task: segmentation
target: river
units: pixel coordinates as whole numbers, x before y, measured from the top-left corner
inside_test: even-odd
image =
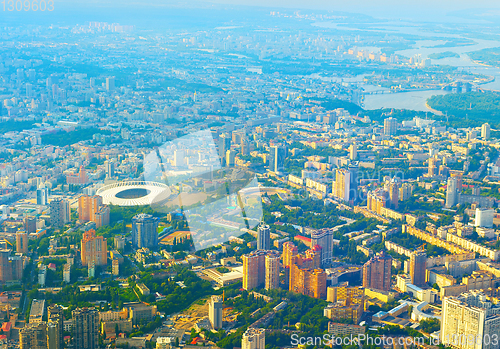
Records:
[[[398,55],[409,57],[419,54],[424,58],[433,53],[437,53],[449,51],[459,54],[459,58],[432,59],[432,64],[439,65],[447,65],[462,68],[473,73],[493,76],[496,80],[480,86],[485,89],[500,90],[500,69],[485,66],[472,61],[466,53],[487,48],[500,47],[500,41],[477,39],[473,39],[474,45],[447,47],[434,47],[445,43],[444,38],[459,38],[470,39],[456,34],[452,34],[426,31],[414,26],[398,26],[389,23],[379,25],[370,31],[378,31],[417,35],[425,39],[417,40],[411,49],[402,50],[394,52]],[[364,101],[364,109],[370,109],[389,108],[414,110],[421,111],[430,111],[426,106],[426,100],[433,95],[440,95],[448,93],[442,90],[427,90],[425,91],[417,91],[398,93],[366,95]],[[348,31],[355,31],[359,29],[340,26],[336,23],[326,22],[316,22],[312,26]],[[376,87],[362,83],[362,75],[351,79],[343,79],[344,82],[358,82],[359,86],[363,88],[367,91],[380,90],[384,90],[384,88]],[[376,52],[381,50],[376,47],[370,47],[370,51]],[[371,29],[362,29],[369,32]]]

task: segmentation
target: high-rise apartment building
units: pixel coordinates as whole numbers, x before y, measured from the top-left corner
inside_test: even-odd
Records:
[[[438,159],[434,158],[436,157],[430,157],[428,161],[428,175],[429,177],[433,177],[438,175]]]
[[[500,309],[499,305],[488,301],[486,295],[481,291],[470,291],[455,297],[445,297],[443,301],[441,321],[440,340],[443,345],[459,349],[496,349],[500,348],[500,344],[498,340],[494,340],[500,334]]]
[[[326,265],[332,262],[333,254],[333,230],[329,228],[324,228],[322,229],[316,230],[311,233],[311,246],[315,246],[317,245],[321,247],[321,264]]]
[[[252,328],[247,329],[245,333],[244,332],[242,336],[241,347],[243,349],[265,349],[265,329],[259,328]]]
[[[27,254],[28,252],[28,235],[27,231],[18,231],[16,234],[16,252],[18,253]]]
[[[246,290],[250,290],[261,286],[265,284],[265,261],[266,251],[258,250],[242,256],[243,266],[243,288]]]
[[[378,254],[365,263],[363,267],[363,287],[367,288],[371,288],[380,290],[389,291],[391,286],[392,262],[392,257],[383,251]]]
[[[35,233],[37,229],[36,225],[37,221],[36,217],[32,216],[27,216],[23,218],[23,227],[24,229],[28,234]]]
[[[389,195],[390,205],[392,208],[396,209],[398,208],[399,198],[399,183],[395,182],[391,182],[388,187]]]
[[[98,195],[90,196],[83,194],[78,200],[78,218],[80,222],[86,222],[95,220],[94,214],[99,210],[99,207],[103,205],[102,197]]]
[[[81,241],[81,260],[83,266],[88,266],[92,264],[96,266],[103,266],[107,264],[107,243],[106,239],[101,236],[96,236],[95,230],[91,229],[83,234],[83,237]]]
[[[413,187],[410,183],[403,183],[399,188],[399,200],[402,201],[408,200],[411,196],[412,195]]]
[[[289,271],[289,290],[316,298],[326,298],[326,274],[324,270],[314,268],[314,266],[320,263],[321,253],[313,254],[305,258],[301,255],[293,256]],[[316,262],[314,259],[316,256]]]
[[[241,140],[241,150],[240,148],[241,155],[245,156],[249,155],[250,152],[249,143],[248,139],[246,137],[242,137]]]
[[[422,251],[416,251],[411,254],[410,259],[410,273],[411,283],[416,286],[420,287],[426,285],[426,272],[427,254]]]
[[[123,251],[123,250],[125,246],[125,237],[120,235],[115,235],[114,240],[114,246],[116,250],[118,250]]]
[[[31,324],[33,323],[28,324],[19,331],[19,335],[20,349],[48,349],[48,343],[47,324],[44,322],[40,322]]]
[[[257,287],[270,286],[270,288],[277,288],[277,284],[279,284],[279,261],[280,257],[278,251],[270,250],[257,250],[242,256],[243,266],[243,287],[246,291]]]
[[[224,164],[226,156],[227,151],[231,149],[231,136],[228,134],[223,134],[219,136],[219,147],[218,152],[219,150],[219,156],[221,160],[221,163]]]
[[[353,163],[346,169],[336,169],[336,178],[335,182],[333,186],[332,193],[335,197],[345,202],[349,202],[356,203],[358,200],[358,167],[357,163]]]
[[[270,229],[269,225],[261,224],[258,226],[257,235],[257,250],[269,250],[271,249],[270,236]]]
[[[282,257],[283,261],[283,265],[285,268],[290,266],[292,263],[292,258],[297,255],[298,255],[298,251],[297,247],[293,244],[293,242],[288,241],[283,244],[283,253]]]
[[[279,278],[280,270],[280,254],[273,251],[273,253],[268,253],[265,257],[265,287],[267,290],[271,289],[275,289],[279,288],[280,282]]]
[[[484,140],[486,140],[490,138],[491,128],[489,124],[487,123],[486,123],[482,125],[481,130],[481,138]]]
[[[158,245],[158,228],[159,218],[153,216],[148,214],[141,213],[133,217],[132,222],[132,243],[134,247],[139,249],[144,247],[149,248],[156,248]]]
[[[174,151],[174,156],[172,165],[175,167],[181,167],[185,165],[185,150],[183,149],[177,149],[175,150]]]
[[[384,119],[384,135],[388,136],[395,135],[397,130],[397,119],[390,117],[391,118]]]
[[[102,201],[102,197],[98,195],[90,196],[86,195],[82,195],[78,201],[78,218],[80,222],[86,222],[91,221],[96,223],[96,228],[109,224],[109,215],[110,211],[108,205],[103,205]]]
[[[106,90],[109,91],[113,91],[115,88],[115,77],[107,77],[106,80]]]
[[[11,253],[11,250],[5,249],[0,249],[0,282],[4,282],[7,281],[12,280],[12,269],[11,264],[9,261],[9,257]]]
[[[349,156],[350,160],[357,160],[357,145],[358,144],[354,143],[350,145],[349,150]]]
[[[78,308],[72,311],[73,348],[76,349],[97,349],[99,345],[98,341],[99,335],[99,312],[94,308]]]
[[[52,305],[47,308],[48,314],[48,322],[49,326],[48,331],[49,338],[53,339],[51,344],[53,344],[48,347],[54,347],[54,349],[64,349],[64,338],[63,333],[64,325],[63,308],[59,305]]]
[[[100,207],[98,211],[94,213],[94,222],[96,226],[96,230],[97,229],[103,226],[109,225],[110,219],[110,210],[109,206],[105,205],[104,205]]]
[[[453,177],[449,177],[447,182],[446,201],[445,206],[446,208],[450,208],[454,206],[458,203],[458,198],[459,194],[458,187],[458,182],[457,178]]]
[[[274,172],[281,172],[285,169],[285,165],[284,165],[286,157],[286,147],[285,147],[281,145],[276,145],[278,146],[272,146],[270,149],[270,154],[269,169]]]
[[[211,324],[213,329],[218,329],[222,328],[223,322],[223,302],[222,297],[218,296],[212,296],[209,305],[209,320]]]
[[[64,199],[59,198],[53,199],[50,203],[50,217],[51,225],[57,228],[60,228],[70,221],[70,209],[69,202]]]
[[[105,160],[105,178],[107,179],[114,178],[115,176],[115,162],[111,160],[107,160],[106,162]]]

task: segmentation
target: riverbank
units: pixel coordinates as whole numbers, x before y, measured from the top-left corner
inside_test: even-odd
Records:
[[[445,115],[443,113],[430,107],[427,101],[426,101],[425,105],[427,109],[428,109],[432,112],[437,115],[441,116]]]

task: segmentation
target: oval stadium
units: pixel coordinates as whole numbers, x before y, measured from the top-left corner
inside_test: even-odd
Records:
[[[159,201],[159,198],[168,198],[171,193],[170,188],[166,185],[162,183],[146,181],[125,181],[103,186],[97,190],[96,194],[102,197],[104,204],[110,204],[120,206],[150,205]]]

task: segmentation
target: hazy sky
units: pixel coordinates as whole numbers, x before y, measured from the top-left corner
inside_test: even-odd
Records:
[[[497,16],[500,12],[500,0],[205,0],[213,3],[236,4],[269,7],[300,8],[319,9],[363,13],[389,18],[402,16],[407,17],[416,15],[420,17],[434,17],[459,10],[470,9],[482,9],[486,10],[491,9]]]
[[[293,9],[311,9],[318,13],[324,10],[366,14],[379,18],[407,21],[409,19],[420,21],[445,22],[453,22],[459,24],[481,20],[487,20],[489,25],[500,25],[500,0],[55,0],[55,11],[42,13],[6,12],[0,16],[0,22],[4,19],[8,21],[15,19],[31,24],[35,22],[44,20],[50,23],[61,21],[73,22],[96,21],[116,21],[133,24],[141,20],[151,25],[151,20],[170,17],[170,21],[177,19],[181,25],[185,18],[189,17],[190,22],[187,26],[208,21],[209,13],[207,9],[222,10],[235,9],[232,5],[258,6],[259,11],[252,12],[244,8],[238,8],[239,13],[264,15],[268,10]],[[216,19],[221,23],[235,19],[223,16],[230,16],[229,12],[219,11],[210,11],[212,22]],[[456,16],[458,10],[460,16]]]

